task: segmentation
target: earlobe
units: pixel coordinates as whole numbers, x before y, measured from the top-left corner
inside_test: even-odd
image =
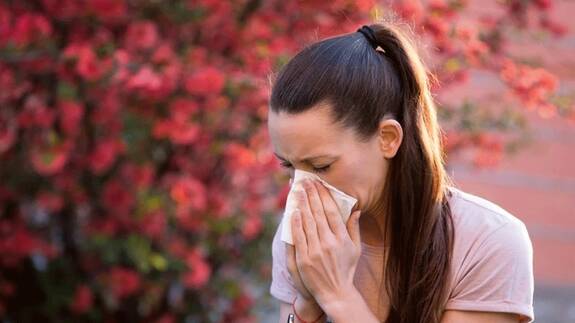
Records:
[[[402,142],[403,137],[403,133],[401,125],[395,120],[391,119],[381,121],[379,130],[380,138],[380,147],[383,154],[386,159],[390,159],[395,156]]]

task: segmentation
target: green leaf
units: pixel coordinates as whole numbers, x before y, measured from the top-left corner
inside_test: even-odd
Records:
[[[165,271],[167,267],[168,263],[165,257],[162,255],[158,253],[153,253],[149,255],[149,262],[151,266],[155,269],[159,271]]]

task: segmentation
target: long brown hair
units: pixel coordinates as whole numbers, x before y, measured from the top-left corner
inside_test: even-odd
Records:
[[[403,140],[395,157],[390,160],[389,170],[380,201],[386,216],[381,228],[390,246],[385,264],[385,286],[390,298],[390,311],[386,322],[393,323],[439,322],[447,295],[453,239],[453,225],[448,200],[448,186],[452,184],[444,169],[444,156],[435,106],[429,88],[428,73],[409,37],[396,25],[385,23],[378,23],[368,26],[374,31],[376,43],[384,51],[374,49],[365,36],[357,32],[330,37],[312,44],[303,49],[286,64],[277,75],[272,88],[270,107],[274,112],[300,113],[320,103],[330,103],[335,121],[353,129],[360,140],[365,141],[376,135],[380,120],[389,112],[403,127]]]

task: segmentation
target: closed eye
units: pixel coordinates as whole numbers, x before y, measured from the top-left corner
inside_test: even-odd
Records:
[[[323,167],[317,168],[313,167],[313,171],[317,173],[322,173],[327,171],[331,165],[328,165]],[[280,163],[281,166],[285,168],[292,168],[291,164],[283,162],[284,163]]]

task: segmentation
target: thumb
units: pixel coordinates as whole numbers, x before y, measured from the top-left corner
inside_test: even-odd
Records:
[[[361,210],[356,210],[358,211],[353,212],[351,216],[349,218],[346,225],[348,233],[351,239],[354,243],[359,246],[360,244],[360,236],[359,219],[361,214]]]

